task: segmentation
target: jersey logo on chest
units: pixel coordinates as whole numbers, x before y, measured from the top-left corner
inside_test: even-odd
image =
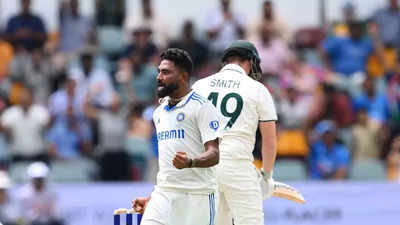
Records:
[[[185,114],[182,112],[181,112],[177,114],[176,118],[178,122],[180,122],[184,120],[185,118]]]

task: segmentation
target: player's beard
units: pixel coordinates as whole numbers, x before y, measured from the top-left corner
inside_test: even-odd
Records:
[[[157,91],[157,95],[160,99],[161,98],[168,96],[174,91],[179,88],[177,83],[165,84],[158,83]]]

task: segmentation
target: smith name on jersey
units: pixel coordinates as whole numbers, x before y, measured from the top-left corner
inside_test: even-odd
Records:
[[[160,169],[157,175],[157,188],[172,189],[177,189],[180,191],[186,191],[190,193],[202,193],[207,194],[215,192],[216,188],[215,167],[205,168],[187,168],[179,170],[173,166],[172,161],[177,151],[183,151],[187,153],[188,157],[193,158],[197,157],[205,151],[204,144],[219,137],[219,120],[218,113],[214,106],[206,99],[195,92],[191,91],[176,105],[170,108],[168,105],[168,96],[155,110],[153,118],[157,133]]]
[[[255,133],[260,121],[273,121],[277,120],[276,110],[271,96],[268,90],[264,85],[248,76],[240,66],[233,64],[228,64],[223,67],[220,72],[198,81],[192,87],[195,91],[208,98],[217,108],[221,114],[220,125],[223,131],[223,137],[220,142],[219,146],[220,152],[220,159],[247,159],[253,161],[252,153],[255,142]]]

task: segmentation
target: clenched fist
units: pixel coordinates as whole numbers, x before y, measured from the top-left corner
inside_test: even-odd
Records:
[[[143,214],[148,203],[150,199],[150,197],[139,197],[133,200],[132,201],[132,207],[135,211],[136,212],[140,214]]]
[[[189,168],[191,165],[191,159],[187,157],[187,153],[185,152],[177,151],[173,160],[173,165],[178,169]]]

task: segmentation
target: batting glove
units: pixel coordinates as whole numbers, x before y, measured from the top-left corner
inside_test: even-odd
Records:
[[[266,174],[262,168],[260,172],[261,174],[261,175],[259,179],[262,192],[263,196],[264,201],[265,200],[271,197],[274,191],[274,183],[275,183],[272,177],[273,176],[273,172],[271,169],[271,171],[267,173]]]

